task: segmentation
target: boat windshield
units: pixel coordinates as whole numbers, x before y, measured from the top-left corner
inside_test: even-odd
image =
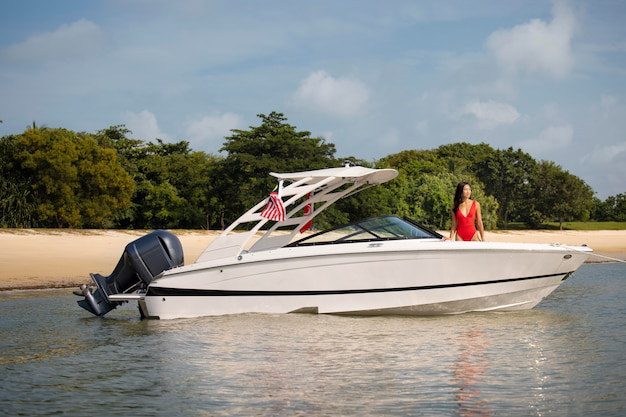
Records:
[[[441,239],[441,235],[414,221],[409,219],[403,219],[393,216],[381,216],[360,221],[326,230],[299,240],[288,245],[289,247],[300,246],[368,241],[391,240],[414,239],[432,238]]]

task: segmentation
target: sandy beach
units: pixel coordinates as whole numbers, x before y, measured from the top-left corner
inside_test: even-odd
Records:
[[[71,287],[90,282],[89,276],[90,272],[108,275],[116,265],[126,245],[146,233],[146,231],[41,229],[0,229],[0,290],[49,288],[54,287]],[[621,231],[499,231],[487,232],[486,239],[490,241],[506,242],[555,243],[578,245],[587,244],[597,254],[626,260],[626,231]],[[173,231],[181,240],[184,249],[185,263],[193,263],[202,251],[219,233],[215,231]],[[588,261],[597,262],[604,259],[593,256]]]

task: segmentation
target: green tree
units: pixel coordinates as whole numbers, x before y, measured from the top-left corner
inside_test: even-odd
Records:
[[[494,149],[490,154],[486,154],[473,164],[474,171],[485,186],[485,191],[496,198],[499,204],[498,218],[506,229],[511,214],[529,210],[528,204],[531,188],[531,180],[537,165],[536,161],[528,154],[519,149],[515,151],[511,148],[504,150]]]
[[[11,181],[3,176],[0,180],[0,227],[32,227],[34,224],[33,214],[35,206],[34,200],[28,186],[24,184]]]
[[[429,223],[429,214],[423,205],[423,201],[421,193],[424,190],[417,190],[425,180],[426,176],[435,176],[449,173],[448,168],[445,160],[439,157],[435,151],[417,150],[407,150],[399,153],[390,155],[378,161],[377,166],[381,168],[392,168],[398,171],[398,177],[389,183],[388,187],[396,197],[395,207],[392,207],[391,212],[401,216],[412,218],[425,223]]]
[[[590,212],[590,219],[593,221],[613,221],[614,217],[613,208],[608,199],[615,198],[611,196],[607,198],[607,200],[603,201],[598,198],[594,196],[592,200],[592,206]]]
[[[610,196],[604,201],[602,201],[596,197],[593,198],[591,218],[596,221],[626,221],[626,194],[621,193],[614,196]]]
[[[202,203],[191,202],[189,196],[185,192],[187,188],[187,183],[197,179],[189,173],[198,166],[190,163],[191,151],[187,142],[183,141],[176,143],[165,143],[158,138],[155,143],[145,143],[142,147],[142,153],[133,161],[137,168],[136,177],[137,191],[133,199],[136,209],[133,217],[135,225],[144,228],[199,228],[204,221],[193,217],[194,214],[202,213],[206,210]],[[209,178],[204,178],[207,183]]]
[[[30,190],[28,179],[24,177],[20,171],[14,168],[15,140],[15,136],[5,136],[0,139],[0,227],[32,227],[33,223],[33,216],[35,204],[34,197]]]
[[[448,171],[458,176],[462,176],[468,173],[473,173],[475,170],[475,165],[479,162],[484,160],[492,156],[495,150],[490,146],[484,143],[474,145],[464,142],[460,142],[441,146],[434,151],[439,158],[444,161],[447,166]]]
[[[0,138],[0,227],[32,227],[34,221],[33,216],[35,205],[35,201],[29,185],[28,179],[23,176],[19,170],[13,168],[13,161],[15,150],[15,136],[8,136]]]
[[[180,223],[181,212],[185,204],[185,199],[179,195],[178,190],[166,180],[158,183],[146,181],[139,184],[142,190],[143,197],[142,204],[138,207],[140,211],[140,218],[141,224],[148,228],[174,228],[179,227]]]
[[[441,230],[449,229],[451,225],[451,212],[455,190],[458,183],[464,181],[471,184],[472,192],[472,198],[480,202],[483,223],[486,229],[495,229],[497,226],[497,216],[498,202],[494,197],[486,194],[482,182],[470,174],[466,174],[460,177],[452,173],[441,173],[437,175],[427,175],[421,178],[420,183],[417,189],[418,199],[418,203],[424,213],[424,217],[421,220],[426,224],[434,228]]]
[[[612,220],[622,222],[626,221],[626,194],[621,193],[614,196],[610,196],[612,197],[607,198],[607,204],[611,207],[614,214]]]
[[[38,225],[62,227],[101,227],[107,225],[114,212],[129,205],[133,189],[133,182],[117,160],[116,151],[101,148],[92,135],[74,132],[64,129],[53,129],[32,127],[20,135],[15,136],[14,151],[10,164],[16,175],[27,179],[36,204],[33,215]]]
[[[532,204],[531,208],[528,212],[527,224],[534,225],[551,220],[558,220],[562,230],[563,221],[576,220],[585,221],[589,219],[590,211],[592,205],[593,191],[584,181],[564,170],[553,162],[547,161],[541,161],[538,165],[532,180],[533,189]]]
[[[102,146],[109,147],[117,150],[121,163],[136,183],[136,189],[130,209],[117,219],[118,224],[123,227],[150,228],[203,228],[218,227],[219,214],[214,208],[219,204],[215,194],[215,178],[218,174],[216,166],[222,159],[205,153],[192,151],[187,141],[168,143],[156,138],[156,143],[126,137],[133,132],[120,125],[98,131],[99,141]]]
[[[261,114],[257,115],[262,121],[260,126],[252,127],[248,130],[232,130],[233,134],[227,137],[221,151],[227,152],[226,158],[222,161],[220,169],[219,187],[216,191],[219,195],[224,224],[232,222],[247,210],[269,194],[276,184],[276,180],[268,176],[270,172],[291,172],[325,168],[338,165],[333,158],[335,147],[332,143],[326,143],[323,138],[312,138],[309,131],[297,131],[295,127],[287,123],[283,113],[272,112],[268,115]]]
[[[459,146],[451,145],[434,150],[410,150],[387,156],[378,162],[378,167],[390,167],[398,170],[399,176],[387,186],[396,197],[395,210],[389,210],[399,215],[413,218],[431,227],[442,230],[450,227],[452,202],[457,184],[461,181],[466,181],[471,184],[474,198],[481,202],[483,221],[486,228],[496,228],[496,212],[498,205],[496,199],[485,194],[482,182],[477,179],[470,170],[473,161],[462,159],[465,153],[473,155],[472,160],[477,160],[491,149],[481,145],[458,144]]]
[[[421,221],[434,228],[441,230],[449,228],[451,221],[451,207],[455,188],[458,181],[456,177],[450,173],[441,173],[437,175],[425,175],[421,177],[419,186],[416,188],[417,202],[423,214]]]

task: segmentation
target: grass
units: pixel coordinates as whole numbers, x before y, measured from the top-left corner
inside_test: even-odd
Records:
[[[606,230],[626,230],[626,222],[563,222],[563,230],[576,230],[583,231]],[[539,230],[559,230],[559,222],[549,222],[533,228]],[[508,225],[507,230],[527,230],[530,228],[521,222],[510,222]],[[506,230],[502,228],[498,230]]]

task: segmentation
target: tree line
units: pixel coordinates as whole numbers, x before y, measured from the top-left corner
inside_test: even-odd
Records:
[[[447,229],[450,224],[450,211],[454,190],[459,180],[472,184],[473,196],[481,202],[484,222],[487,228],[506,228],[510,221],[522,222],[532,228],[546,221],[626,221],[626,199],[623,193],[601,202],[585,182],[550,161],[537,161],[519,149],[495,149],[486,144],[455,143],[428,150],[407,150],[372,161],[351,157],[338,158],[333,144],[289,124],[282,113],[273,112],[268,115],[260,114],[261,123],[246,130],[235,129],[226,138],[219,156],[192,150],[188,142],[167,143],[157,138],[154,142],[129,138],[131,132],[122,125],[112,126],[94,133],[76,132],[61,128],[30,127],[22,133],[0,137],[0,226],[7,227],[223,229],[249,208],[268,195],[275,183],[269,172],[290,172],[340,166],[347,160],[355,164],[369,167],[398,169],[399,175],[395,180],[338,202],[316,219],[314,227],[321,228],[378,214],[394,214],[413,218],[437,229]]]

